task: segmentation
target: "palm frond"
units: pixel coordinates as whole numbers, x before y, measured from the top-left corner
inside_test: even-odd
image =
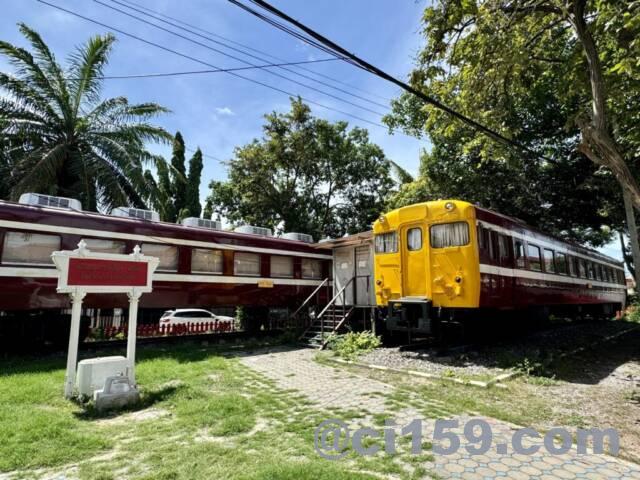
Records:
[[[98,102],[101,86],[101,80],[100,78],[103,74],[103,70],[108,61],[108,56],[115,39],[114,35],[108,34],[104,36],[95,36],[89,39],[87,43],[77,48],[76,52],[70,56],[70,73],[72,77],[69,81],[72,95],[72,107],[76,115],[84,98],[90,104]]]

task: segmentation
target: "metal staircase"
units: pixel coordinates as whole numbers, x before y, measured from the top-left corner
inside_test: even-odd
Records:
[[[338,332],[352,314],[354,310],[353,305],[346,305],[345,292],[348,286],[353,282],[354,278],[351,278],[321,311],[318,315],[313,318],[310,325],[299,338],[300,342],[307,346],[314,348],[324,349],[327,343],[330,334]],[[341,305],[337,304],[338,299],[342,299]]]

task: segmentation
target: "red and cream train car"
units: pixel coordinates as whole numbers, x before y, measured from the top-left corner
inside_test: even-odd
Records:
[[[55,250],[74,250],[82,239],[91,251],[129,253],[137,243],[144,254],[159,257],[160,263],[154,277],[154,292],[141,296],[141,309],[164,309],[184,307],[297,307],[329,275],[331,256],[322,253],[307,243],[264,235],[243,233],[87,212],[78,209],[0,202],[0,311],[4,317],[20,318],[20,312],[39,313],[46,317],[70,305],[68,296],[56,293],[57,273],[49,256]],[[128,305],[124,295],[89,295],[84,300],[85,308],[118,308]],[[58,197],[31,195],[44,204]],[[134,211],[143,214],[152,212]]]

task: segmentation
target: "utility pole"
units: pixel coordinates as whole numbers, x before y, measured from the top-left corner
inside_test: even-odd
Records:
[[[636,224],[635,213],[630,196],[626,189],[623,189],[623,195],[626,220],[630,239],[635,275],[636,291],[640,286],[640,246],[638,236],[638,232]]]

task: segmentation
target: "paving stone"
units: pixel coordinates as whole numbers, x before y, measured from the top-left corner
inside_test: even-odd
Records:
[[[460,434],[461,445],[459,451],[452,455],[437,456],[435,462],[426,462],[421,465],[441,478],[458,478],[466,480],[481,480],[497,478],[506,478],[510,480],[567,480],[579,478],[587,480],[628,478],[640,480],[640,466],[615,457],[599,454],[577,454],[574,447],[571,452],[561,455],[553,455],[546,452],[541,439],[533,440],[526,438],[522,446],[539,445],[539,451],[531,456],[511,452],[511,438],[514,431],[522,427],[476,414],[452,415],[442,401],[423,398],[407,392],[408,399],[401,402],[402,408],[392,408],[387,402],[386,397],[396,392],[394,387],[371,378],[352,374],[341,369],[319,364],[312,359],[316,352],[310,349],[290,350],[283,349],[279,351],[261,352],[241,357],[242,363],[273,382],[280,389],[297,391],[317,408],[365,411],[369,414],[382,414],[397,423],[397,431],[414,419],[424,417],[421,411],[433,412],[437,410],[439,416],[457,420],[459,427],[451,430]],[[489,423],[493,433],[492,449],[485,454],[474,455],[467,452],[463,433],[464,425],[473,418],[479,418]],[[433,434],[435,418],[423,419],[423,441],[429,441]],[[372,416],[368,414],[366,418],[357,418],[347,423],[354,429],[372,425]],[[252,378],[250,382],[262,388],[268,388],[273,384],[259,378]],[[501,444],[508,444],[510,453],[503,455],[497,453],[496,447]],[[398,447],[399,452],[410,448],[409,444]]]

